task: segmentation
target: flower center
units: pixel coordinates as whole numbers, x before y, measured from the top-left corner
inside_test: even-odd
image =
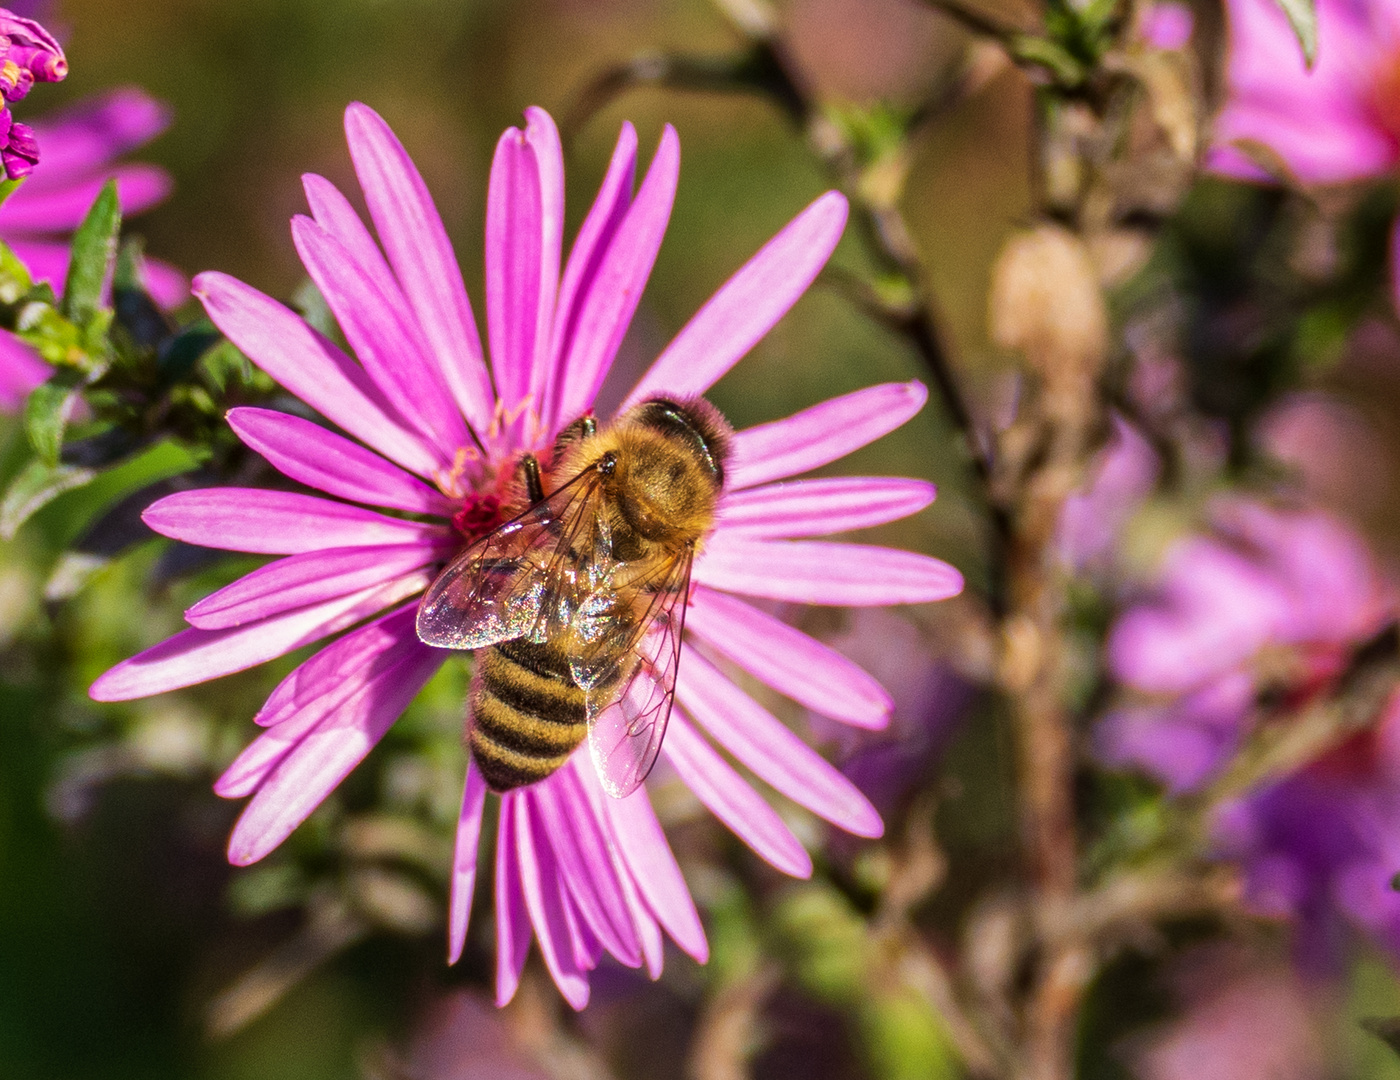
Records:
[[[1400,143],[1400,49],[1387,55],[1374,72],[1368,96],[1368,104],[1379,125],[1396,141]]]
[[[453,515],[451,523],[467,540],[469,545],[492,531],[500,524],[501,498],[494,493],[482,493],[472,492],[465,497],[463,508]]]

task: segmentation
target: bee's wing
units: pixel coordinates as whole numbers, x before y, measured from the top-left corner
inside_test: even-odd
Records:
[[[542,500],[469,547],[444,569],[425,594],[415,619],[418,636],[425,644],[454,649],[478,649],[523,636],[540,642],[569,626],[581,601],[596,589],[613,564],[605,523],[597,512],[599,474],[591,466]],[[587,560],[579,560],[579,551],[588,553]]]
[[[574,679],[586,689],[590,752],[604,789],[617,799],[631,794],[646,779],[657,758],[672,709],[694,550],[688,549],[664,566],[647,587],[653,592],[644,617],[629,626],[627,640],[570,658]]]

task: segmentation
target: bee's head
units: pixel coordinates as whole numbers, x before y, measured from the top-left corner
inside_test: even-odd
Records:
[[[598,463],[604,471],[620,515],[637,533],[649,540],[687,542],[699,539],[712,525],[716,501],[723,484],[729,432],[728,425],[708,403],[651,400],[628,412],[620,421],[618,449]]]

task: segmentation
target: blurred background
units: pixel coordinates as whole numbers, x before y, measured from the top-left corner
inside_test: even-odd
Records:
[[[900,705],[892,733],[880,742],[843,741],[809,717],[788,715],[842,761],[888,815],[884,842],[833,841],[813,883],[781,880],[682,797],[656,799],[705,918],[714,956],[705,970],[675,952],[656,986],[618,967],[600,969],[592,1007],[574,1018],[533,964],[518,1001],[503,1014],[490,1006],[491,930],[483,905],[462,965],[444,966],[443,877],[460,780],[463,671],[450,665],[332,802],[264,865],[232,871],[222,849],[237,807],[213,796],[210,781],[252,735],[251,715],[293,660],[127,707],[91,704],[84,689],[106,667],[177,628],[185,605],[250,565],[229,561],[173,583],[162,579],[154,543],[109,566],[71,603],[41,599],[62,551],[116,495],[192,466],[185,452],[165,444],[42,511],[0,555],[0,1076],[37,1080],[573,1077],[724,1077],[724,1061],[748,1056],[751,1075],[771,1080],[959,1075],[941,1020],[925,999],[869,992],[888,956],[869,920],[874,896],[895,880],[913,881],[916,921],[936,943],[956,944],[970,905],[1014,857],[1013,755],[1001,707],[975,684],[987,669],[962,600],[934,608],[802,617],[885,679]],[[27,99],[22,120],[116,86],[138,85],[174,109],[170,129],[131,156],[169,170],[174,194],[127,225],[154,254],[190,273],[217,268],[287,300],[303,282],[286,221],[304,208],[300,174],[325,174],[361,205],[340,126],[345,103],[364,100],[390,122],[421,169],[446,222],[479,309],[486,179],[496,138],[532,103],[565,118],[590,77],[639,51],[728,52],[743,43],[708,0],[60,0],[47,11],[68,49],[70,78]],[[1115,281],[1109,304],[1130,348],[1165,354],[1206,427],[1190,477],[1130,535],[1141,566],[1194,522],[1203,497],[1243,478],[1300,491],[1363,531],[1386,569],[1399,554],[1400,341],[1386,286],[1385,231],[1396,200],[1383,183],[1326,207],[1259,186],[1197,179],[1155,243]],[[1324,984],[1291,969],[1283,925],[1252,930],[1247,945],[1221,946],[1217,926],[1186,921],[1171,928],[1171,962],[1151,941],[1128,943],[1090,998],[1080,1075],[1097,1078],[1400,1076],[1355,1017],[1400,1012],[1393,962],[1371,946],[1348,951]],[[683,168],[671,226],[618,368],[624,386],[731,272],[831,182],[792,123],[770,102],[751,96],[638,88],[588,118],[566,146],[569,236],[592,200],[622,119],[635,122],[648,155],[666,121],[680,133]],[[1016,398],[1015,361],[988,333],[988,295],[998,251],[1031,217],[1031,83],[1010,64],[993,65],[910,146],[902,207],[927,266],[951,351],[983,424],[994,428]],[[966,70],[970,36],[921,0],[783,0],[777,8],[785,40],[821,102],[867,120],[912,110]],[[772,419],[864,385],[929,376],[906,343],[861,313],[832,279],[821,282],[710,396],[737,428]],[[984,585],[982,512],[951,425],[935,396],[920,417],[839,465],[843,472],[922,476],[939,484],[938,502],[868,539],[938,554]],[[1294,1040],[1276,1059],[1231,1064],[1232,1026]],[[0,471],[11,476],[24,458],[23,433],[6,417]],[[833,262],[868,274],[869,254],[850,230]],[[1197,13],[1205,64],[1220,46],[1219,12]],[[1140,797],[1127,781],[1084,793],[1106,805]],[[1095,600],[1082,611],[1087,635],[1101,632],[1108,609]],[[822,843],[820,823],[786,807],[801,837]]]

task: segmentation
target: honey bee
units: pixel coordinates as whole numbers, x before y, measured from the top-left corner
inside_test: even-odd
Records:
[[[499,793],[542,780],[562,766],[586,735],[599,776],[607,793],[623,798],[642,784],[659,752],[672,706],[693,557],[712,524],[724,480],[731,430],[717,411],[705,401],[652,399],[630,409],[604,428],[587,415],[561,432],[546,471],[532,454],[521,459],[506,505],[528,504],[522,512],[470,546],[446,567],[426,593],[417,613],[417,636],[431,646],[476,650],[466,732],[469,749],[488,786]]]

